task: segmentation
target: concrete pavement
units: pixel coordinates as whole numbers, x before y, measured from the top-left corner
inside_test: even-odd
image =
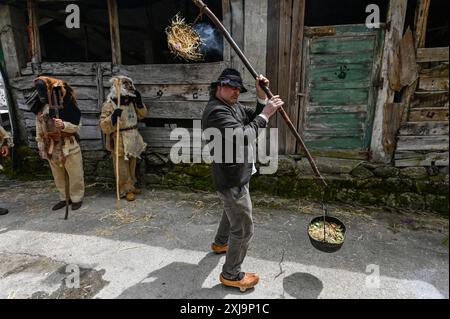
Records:
[[[14,182],[2,180],[0,184],[0,203],[11,210],[9,215],[0,217],[0,298],[108,298],[266,299],[284,299],[411,298],[449,298],[449,247],[444,242],[448,235],[448,220],[438,216],[420,213],[395,212],[385,209],[330,205],[330,212],[344,221],[348,229],[347,238],[343,248],[335,254],[324,254],[314,249],[309,242],[306,230],[309,221],[315,216],[322,214],[319,203],[272,198],[259,194],[252,194],[254,205],[255,235],[243,267],[243,271],[257,271],[261,276],[261,283],[257,288],[242,294],[237,289],[226,288],[219,284],[218,279],[225,257],[210,254],[209,247],[221,215],[221,205],[216,195],[207,193],[186,193],[168,190],[147,190],[133,203],[122,202],[120,211],[115,208],[114,191],[98,184],[88,186],[85,204],[80,211],[72,212],[69,221],[63,221],[64,211],[52,212],[49,208],[59,200],[52,182]],[[79,280],[79,289],[70,289]]]

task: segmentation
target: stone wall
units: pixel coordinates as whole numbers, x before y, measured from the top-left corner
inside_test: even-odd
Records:
[[[316,158],[319,169],[328,181],[330,186],[323,195],[326,200],[367,205],[385,206],[422,211],[436,212],[448,216],[449,208],[449,167],[413,167],[401,169],[386,165],[378,165],[361,161],[329,158]],[[172,164],[167,155],[147,153],[140,162],[137,169],[137,176],[141,185],[148,188],[157,188],[162,187],[188,191],[192,190],[209,191],[214,192],[209,165],[200,164],[192,165],[187,164],[177,165]],[[285,156],[280,158],[278,172],[274,175],[257,175],[253,177],[251,184],[252,191],[259,191],[272,195],[290,198],[321,199],[322,191],[314,176],[307,159],[300,156]],[[111,155],[106,151],[97,152],[83,152],[86,182],[95,182],[114,183],[114,179]],[[38,160],[36,152],[25,148],[19,152],[21,169],[15,172],[14,177],[31,179],[35,176],[42,177],[51,177],[49,167]]]

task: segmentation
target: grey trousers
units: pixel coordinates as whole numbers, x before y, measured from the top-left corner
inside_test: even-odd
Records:
[[[252,217],[252,204],[249,191],[249,184],[244,186],[232,188],[227,190],[218,192],[219,196],[223,202],[224,206],[224,211],[215,240],[215,244],[222,246],[228,244],[228,249],[226,257],[226,261],[223,267],[222,274],[226,279],[233,280],[241,273],[241,266],[245,258],[251,240],[254,232],[254,227]]]

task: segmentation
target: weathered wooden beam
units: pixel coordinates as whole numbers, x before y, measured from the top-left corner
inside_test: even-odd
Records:
[[[82,151],[100,151],[105,149],[103,143],[104,142],[100,139],[101,140],[82,140],[80,143],[80,144]]]
[[[415,24],[415,46],[416,50],[425,46],[429,11],[431,0],[418,0],[416,9]],[[409,120],[411,105],[418,84],[418,80],[417,80],[405,89],[402,99],[403,103],[407,106],[403,116],[402,121],[405,122]]]
[[[291,41],[292,13],[292,0],[280,0],[279,41],[278,45],[279,47],[278,64],[279,68],[278,73],[278,93],[288,104],[289,100],[289,78],[288,76],[290,71]],[[290,132],[284,121],[283,117],[278,114],[277,117],[277,126],[279,130],[279,149],[282,154],[289,153],[288,149],[287,142],[290,137]],[[289,112],[293,110],[286,110],[289,116],[293,121],[294,119]]]
[[[96,87],[97,85],[95,76],[71,76],[67,75],[65,76],[58,76],[58,79],[62,80],[66,82],[70,85],[74,87],[79,86],[92,87]],[[23,90],[33,89],[33,81],[36,76],[24,76],[16,78],[10,80],[10,84],[14,89]],[[104,80],[107,81],[107,78]]]
[[[421,48],[425,47],[428,22],[431,0],[418,0],[416,12],[415,23],[415,42],[416,48]]]
[[[74,63],[72,62],[42,62],[40,65],[40,69],[42,73],[49,74],[53,76],[92,76],[96,75],[96,67],[99,63],[81,62]],[[104,71],[104,75],[111,76],[111,63],[101,63],[102,70]],[[22,75],[33,75],[33,71],[31,63],[29,63],[26,68],[22,69]]]
[[[271,82],[271,87],[273,91],[278,92],[278,73],[279,67],[278,63],[279,49],[279,26],[280,8],[279,10],[280,2],[278,1],[268,1],[268,22],[267,35],[267,52],[266,56],[267,66],[267,75]],[[269,124],[270,128],[277,127],[277,119],[278,115],[276,115],[271,118]]]
[[[299,107],[300,99],[305,97],[300,95],[300,90],[302,75],[302,70],[303,62],[302,58],[303,54],[303,46],[305,22],[305,16],[306,0],[294,0],[293,4],[292,31],[290,59],[289,86],[290,92],[287,102],[287,112],[292,120],[295,127],[299,126],[298,120],[299,118]],[[288,134],[286,138],[286,150],[287,154],[295,154],[300,147],[296,139],[292,134]]]
[[[266,73],[266,61],[267,39],[267,14],[268,0],[246,0],[244,3],[244,15],[245,19],[244,30],[244,51],[250,62],[258,72],[265,75]],[[244,81],[249,84],[249,86],[254,87],[255,81],[252,75],[247,70],[244,74]]]
[[[448,121],[449,119],[449,109],[448,107],[444,107],[442,108],[414,108],[410,110],[409,120],[412,122],[424,122],[439,121],[437,122],[444,121]]]
[[[405,107],[402,103],[393,103],[391,104],[386,104],[384,118],[384,123],[383,128],[384,126],[383,137],[383,146],[387,154],[393,157],[395,150],[397,141],[396,138],[398,133],[398,129],[399,129],[401,125],[402,115],[404,111]]]
[[[202,117],[203,111],[206,105],[205,103],[200,101],[196,102],[182,101],[163,102],[146,99],[144,97],[144,102],[149,108],[149,118],[158,119],[190,119],[188,120],[201,119]]]
[[[278,92],[278,55],[279,45],[278,47],[279,39],[279,18],[280,14],[279,5],[279,1],[269,1],[268,6],[268,24],[269,26],[267,32],[267,49],[266,59],[269,63],[267,65],[267,74],[271,81],[271,87],[274,91]]]
[[[403,136],[399,138],[398,144],[397,151],[449,151],[449,136],[438,136],[440,137],[432,136]]]
[[[26,62],[26,57],[25,55],[26,51],[22,43],[21,39],[26,36],[26,26],[25,17],[19,14],[18,9],[10,5],[0,4],[0,44],[2,47],[6,70],[5,71],[8,78],[14,78],[21,75],[21,69]]]
[[[110,28],[111,43],[112,55],[112,62],[114,65],[118,65],[122,64],[122,57],[120,37],[119,18],[118,12],[117,1],[115,0],[108,0],[108,9]]]
[[[444,121],[439,122],[409,122],[403,125],[400,130],[400,135],[403,136],[440,136],[449,134],[449,123]]]
[[[449,60],[449,47],[442,47],[440,48],[419,48],[417,51],[417,62],[419,63],[430,62],[448,62]]]
[[[422,68],[420,71],[420,77],[426,77],[435,78],[439,77],[444,78],[449,78],[449,67],[448,63],[443,63],[445,64],[440,64],[437,66],[432,67],[428,69]]]
[[[340,150],[333,149],[327,150],[317,150],[311,149],[311,153],[315,158],[320,157],[326,157],[343,159],[356,160],[369,160],[369,154],[367,151],[355,150],[344,150],[340,149]],[[305,155],[303,151],[300,151],[299,154],[301,155]]]
[[[418,89],[420,90],[429,91],[444,91],[442,90],[448,91],[449,89],[449,78],[435,78],[421,77],[419,81],[419,85]]]
[[[206,144],[206,142],[202,141],[201,147],[194,147],[192,139],[180,141],[181,140],[171,140],[170,137],[172,129],[163,127],[147,127],[139,130],[145,142],[148,143],[148,151],[152,152],[156,152],[165,154],[169,154],[172,147],[176,144],[179,146],[184,146],[190,148],[194,155],[201,155],[203,148]],[[188,129],[188,131],[192,137],[192,129]]]
[[[32,62],[35,63],[40,63],[42,60],[41,50],[40,43],[40,38],[38,22],[39,16],[38,11],[38,7],[37,3],[33,0],[27,0],[28,15],[29,21],[29,38],[31,46]]]
[[[381,88],[378,93],[378,99],[376,104],[371,146],[372,156],[372,161],[376,162],[389,163],[391,158],[384,147],[383,142],[383,131],[385,108],[388,105],[394,102],[394,91],[390,88],[389,81],[389,69],[393,60],[393,55],[401,40],[404,29],[408,0],[391,0],[389,3],[388,24],[391,28],[386,32],[385,39],[385,45],[383,53],[383,57],[381,70],[382,84]]]
[[[231,33],[234,39],[240,48],[244,48],[245,42],[245,31],[244,26],[245,22],[244,7],[244,0],[230,0],[231,12]],[[231,66],[239,71],[244,75],[245,69],[244,65],[237,54],[232,49],[231,56]]]
[[[120,74],[129,76],[134,80],[135,84],[140,85],[154,84],[158,85],[165,84],[210,84],[216,80],[225,67],[230,66],[223,62],[216,63],[196,64],[180,64],[150,65],[128,66],[121,65],[113,67],[113,74],[115,75]]]
[[[395,166],[398,167],[410,167],[431,166],[444,167],[449,166],[449,152],[437,152],[427,153],[407,151],[400,151],[396,153]]]
[[[231,30],[232,23],[231,16],[231,5],[230,0],[223,0],[222,3],[223,23],[227,30]],[[223,58],[224,62],[228,63],[229,65],[231,62],[231,55],[233,50],[232,49],[230,45],[227,41],[224,41],[224,47]]]
[[[103,135],[101,130],[99,126],[82,126],[82,128],[80,130],[80,138],[83,140],[101,140]]]

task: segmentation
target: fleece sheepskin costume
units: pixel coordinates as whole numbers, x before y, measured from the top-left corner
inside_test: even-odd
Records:
[[[105,135],[106,149],[112,153],[113,157],[114,167],[116,167],[116,159],[115,155],[117,142],[119,147],[119,172],[120,194],[123,198],[135,190],[136,177],[135,174],[137,159],[140,159],[147,146],[138,130],[138,121],[147,117],[148,111],[142,100],[140,93],[136,89],[131,78],[123,76],[118,76],[111,79],[112,86],[106,102],[104,103],[100,120],[100,127]],[[119,125],[119,141],[116,141],[117,137],[117,122]],[[120,104],[118,100],[119,92],[120,87]]]
[[[81,112],[77,105],[76,96],[74,90],[65,82],[54,78],[46,77],[38,77],[34,82],[36,91],[28,101],[31,105],[32,112],[36,114],[36,138],[41,158],[48,161],[59,193],[61,202],[65,201],[66,197],[65,190],[65,175],[67,170],[69,181],[70,200],[74,203],[81,203],[84,198],[85,191],[83,162],[81,150],[79,143],[79,133],[81,126]],[[58,129],[55,124],[55,119],[62,119],[64,126],[63,130]]]

